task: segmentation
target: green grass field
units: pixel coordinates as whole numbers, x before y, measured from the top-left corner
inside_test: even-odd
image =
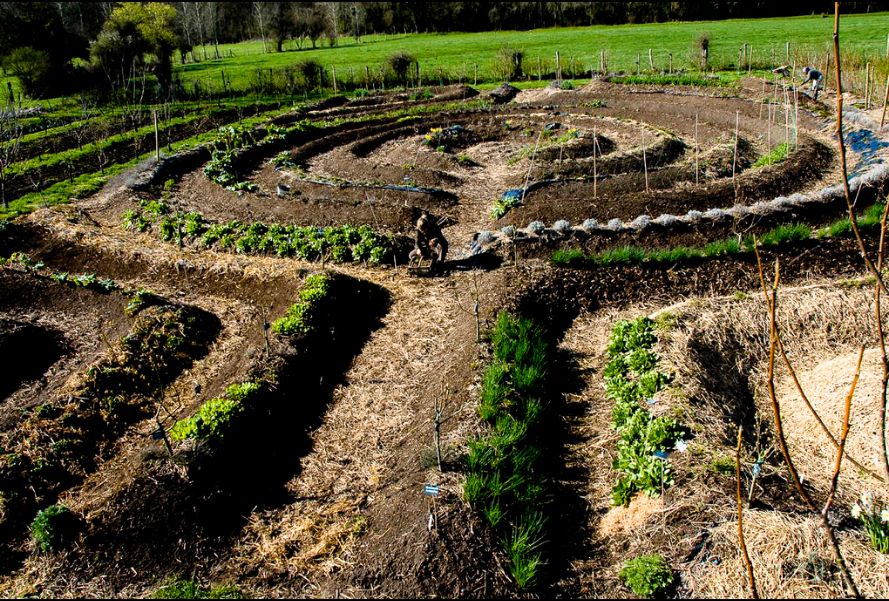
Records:
[[[599,69],[599,51],[607,51],[609,71],[636,72],[637,55],[641,56],[641,70],[649,71],[648,51],[651,47],[656,70],[666,69],[672,52],[674,69],[697,69],[695,42],[704,32],[710,36],[710,67],[735,70],[741,46],[746,43],[751,47],[754,68],[769,68],[777,64],[791,63],[824,65],[828,48],[832,46],[833,20],[830,15],[775,19],[736,20],[567,28],[476,33],[384,35],[365,36],[359,45],[351,38],[342,38],[338,47],[297,50],[295,43],[287,43],[283,53],[264,52],[261,40],[220,46],[220,54],[229,58],[177,65],[176,71],[188,89],[197,79],[205,89],[222,89],[222,71],[233,89],[246,89],[256,77],[258,69],[281,69],[307,59],[317,60],[327,68],[334,67],[340,80],[363,83],[366,66],[377,72],[391,54],[404,50],[419,59],[423,81],[437,84],[441,74],[473,84],[476,64],[480,81],[500,80],[495,63],[498,52],[504,45],[523,50],[525,74],[536,79],[539,57],[541,70],[548,74],[554,70],[555,52],[560,51],[563,70]],[[842,16],[840,35],[844,55],[864,60],[886,56],[886,37],[889,32],[889,13]],[[790,61],[787,60],[785,41],[790,43]],[[213,56],[213,48],[207,47],[208,56]],[[202,53],[199,47],[195,53],[200,59]]]

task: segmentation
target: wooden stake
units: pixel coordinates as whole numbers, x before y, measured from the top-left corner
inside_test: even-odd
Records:
[[[869,103],[870,91],[869,87],[870,81],[870,62],[866,63],[865,76],[865,110],[869,110]]]
[[[476,63],[474,66],[474,85],[478,86],[478,66]]]
[[[739,130],[739,125],[740,111],[736,111],[736,123],[735,138],[734,151],[732,171],[732,177],[733,187],[735,187],[736,179],[736,170],[738,150]],[[735,188],[736,192],[738,190]]]
[[[646,193],[649,192],[649,186],[647,166],[647,160],[645,142],[644,131],[644,127],[641,132],[642,134],[643,164],[645,177],[645,189]]]
[[[333,91],[335,95],[337,92],[337,83],[335,66],[331,66],[332,75]]]
[[[157,114],[157,110],[153,110],[153,120],[155,135],[156,156],[156,160],[158,163],[160,159],[159,148],[159,132]]]
[[[767,138],[767,147],[769,159],[769,164],[771,164],[771,152],[772,148],[771,143],[771,135],[772,113],[772,104],[769,100],[768,105],[768,109]]]
[[[597,152],[596,152],[598,145],[597,134],[597,130],[595,125],[593,135],[594,139],[593,150],[593,195],[594,199],[597,198]]]
[[[695,176],[695,180],[696,186],[699,182],[699,153],[698,130],[698,113],[696,113],[695,118]]]
[[[652,54],[652,50],[650,47],[648,50],[648,58],[650,66],[650,70],[654,71],[653,58]]]
[[[786,63],[790,63],[789,46],[789,41],[785,42]]]
[[[672,53],[669,53],[669,70],[668,72],[671,76],[672,74],[673,62],[673,57]]]
[[[884,104],[881,118],[880,127],[882,128],[885,121],[886,112],[887,106],[887,102],[889,102],[889,76],[887,76],[886,89],[884,100]]]

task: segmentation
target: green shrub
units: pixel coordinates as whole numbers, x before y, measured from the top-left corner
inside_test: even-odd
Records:
[[[619,579],[638,596],[650,598],[664,594],[674,582],[674,574],[664,558],[659,555],[643,555],[627,561],[619,572]]]
[[[74,539],[76,527],[76,520],[69,508],[61,504],[57,504],[40,511],[33,521],[30,528],[32,538],[38,551],[46,553],[60,550]]]

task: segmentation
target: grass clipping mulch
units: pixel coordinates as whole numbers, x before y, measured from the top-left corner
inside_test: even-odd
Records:
[[[661,335],[660,354],[675,369],[675,384],[681,387],[694,409],[697,432],[694,443],[722,456],[734,456],[732,435],[740,421],[750,428],[758,421],[767,437],[773,440],[773,418],[766,388],[769,344],[768,314],[763,296],[755,292],[713,299],[689,301],[660,311],[660,322],[673,324]],[[876,349],[873,292],[870,286],[859,287],[855,282],[836,282],[783,290],[779,293],[778,320],[784,345],[809,400],[836,438],[842,423],[843,401],[850,387],[860,345],[868,346],[853,404],[846,452],[866,467],[880,474],[880,356]],[[762,597],[832,597],[844,595],[842,579],[823,529],[815,516],[757,509],[745,511],[745,535]],[[850,515],[850,506],[867,490],[886,501],[889,496],[889,486],[844,460],[836,501],[831,513],[847,561],[863,595],[870,597],[889,597],[889,558],[873,550],[862,527]],[[801,398],[782,360],[776,357],[776,388],[791,457],[817,502],[824,502],[837,452]],[[734,597],[748,589],[745,569],[738,550],[737,521],[729,511],[735,502],[727,497],[725,520],[710,530],[707,542],[686,567],[685,584],[693,597]],[[745,490],[750,486],[749,472],[755,451],[752,436],[745,435],[742,467],[748,472],[742,484]],[[787,472],[777,451],[772,454],[773,471]]]

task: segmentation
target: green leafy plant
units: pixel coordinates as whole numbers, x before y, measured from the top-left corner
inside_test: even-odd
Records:
[[[612,490],[612,502],[616,505],[627,505],[637,491],[654,496],[673,483],[672,472],[666,452],[688,433],[686,429],[670,417],[652,417],[644,407],[643,402],[654,397],[669,381],[669,377],[658,370],[658,357],[652,350],[657,341],[656,322],[644,316],[634,320],[621,320],[614,325],[607,349],[610,360],[603,371],[607,396],[615,402],[612,412],[612,424],[620,434],[614,466],[620,475]]]
[[[791,148],[790,144],[786,143],[781,143],[774,147],[771,152],[758,158],[752,165],[753,168],[758,168],[784,161],[788,158]]]
[[[262,390],[262,385],[254,380],[238,384],[233,384],[226,389],[224,397],[210,399],[202,405],[194,416],[180,420],[170,429],[170,438],[178,441],[190,439],[221,440],[231,427],[233,421],[248,408]]]
[[[669,565],[661,555],[642,555],[625,562],[618,575],[621,581],[633,591],[636,595],[648,598],[664,594],[674,582],[675,577]]]
[[[47,553],[59,550],[72,541],[77,520],[66,505],[57,504],[40,511],[33,521],[30,528],[32,539],[40,552]]]
[[[889,553],[889,506],[875,501],[871,493],[863,493],[859,501],[852,506],[851,513],[853,517],[861,522],[870,540],[872,547],[879,552],[885,554]]]
[[[275,334],[284,335],[306,334],[313,331],[319,310],[319,306],[327,297],[330,291],[330,280],[326,275],[316,274],[307,278],[304,286],[300,292],[300,301],[292,305],[288,310],[287,314],[272,323],[271,329]]]

